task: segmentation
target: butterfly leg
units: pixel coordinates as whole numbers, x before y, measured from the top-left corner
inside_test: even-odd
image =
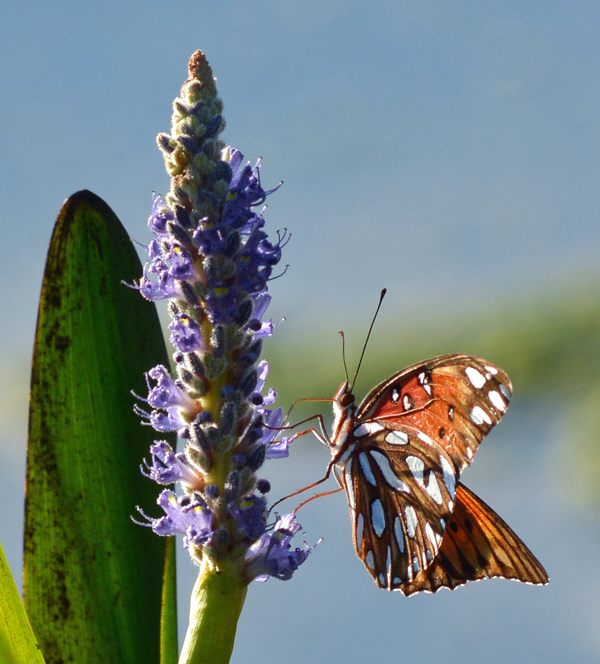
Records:
[[[293,402],[288,411],[285,419],[288,420],[291,413],[296,404],[308,401],[312,402],[323,401],[330,402],[331,404],[332,398],[299,398]],[[303,420],[303,422],[310,420],[313,417]],[[290,427],[293,428],[295,427]]]
[[[297,513],[299,509],[308,503],[315,499],[337,493],[343,490],[343,487],[339,487],[333,490],[314,495],[301,503],[295,508],[294,513]]]
[[[286,425],[277,428],[277,431],[288,430],[294,429],[301,425],[311,421],[317,419],[319,423],[319,427],[320,431],[318,431],[313,427],[307,429],[295,435],[295,439],[312,432],[318,440],[327,446],[331,446],[331,442],[327,433],[322,415],[316,414],[292,425]],[[270,429],[274,428],[266,425],[265,428]]]
[[[273,504],[270,509],[269,513],[279,504],[284,501],[288,499],[315,487],[324,482],[330,477],[333,466],[333,461],[328,466],[325,476],[319,480],[314,483],[292,493],[280,499]],[[326,495],[337,492],[340,489],[336,489],[336,490],[315,496],[309,500],[311,500],[322,495]],[[299,509],[304,503],[303,503],[295,509]],[[311,432],[308,429],[306,433]]]
[[[300,425],[314,419],[318,420],[320,431],[312,427],[302,431],[296,435],[296,438],[312,433],[319,441],[328,447],[331,447],[331,441],[325,428],[323,417],[319,414],[311,417],[306,420],[300,422],[293,426],[288,427],[291,428],[295,428]]]

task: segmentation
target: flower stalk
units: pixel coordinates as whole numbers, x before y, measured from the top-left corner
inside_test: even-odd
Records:
[[[247,592],[247,585],[237,572],[218,571],[206,561],[203,565],[196,582],[191,596],[189,625],[181,653],[180,664],[227,664],[231,657],[237,625]]]
[[[301,528],[291,513],[269,524],[266,495],[271,490],[268,480],[257,475],[266,459],[286,457],[293,437],[276,438],[285,419],[282,408],[270,408],[277,398],[274,389],[266,389],[268,363],[261,359],[263,341],[272,335],[275,325],[265,315],[271,299],[267,289],[288,238],[287,233],[277,233],[277,241],[272,243],[264,229],[264,201],[273,191],[264,191],[260,177],[261,162],[244,164],[242,152],[225,146],[219,137],[225,125],[212,71],[202,51],[195,52],[189,62],[189,75],[173,105],[172,132],[157,137],[172,184],[165,200],[155,195],[148,224],[155,237],[147,248],[148,258],[142,277],[134,286],[149,300],[168,299],[175,375],[162,365],[147,372],[148,396],[138,398],[148,405],[135,407],[144,422],[160,432],[176,432],[184,447],[178,454],[167,440],[156,440],[150,450],[152,459],[142,467],[143,474],[162,485],[180,484],[182,496],[164,488],[156,501],[165,514],[157,519],[140,512],[157,535],[183,534],[183,543],[200,572],[192,600],[190,623],[180,663],[213,661],[217,651],[228,661],[247,585],[251,580],[289,579],[313,548],[306,545],[292,549],[290,540]]]

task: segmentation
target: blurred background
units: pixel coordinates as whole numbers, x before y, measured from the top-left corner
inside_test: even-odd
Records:
[[[271,283],[273,319],[287,318],[265,348],[283,407],[299,397],[331,397],[343,378],[339,329],[347,333],[349,367],[355,366],[381,287],[389,288],[356,389],[359,398],[393,371],[445,351],[479,354],[505,368],[516,388],[508,415],[486,440],[463,479],[508,522],[546,566],[552,582],[542,589],[495,579],[412,599],[377,589],[353,552],[347,503],[341,494],[313,502],[299,513],[309,543],[325,538],[292,581],[252,585],[240,624],[233,663],[380,662],[591,662],[600,658],[600,578],[596,569],[600,548],[600,202],[600,4],[588,1],[462,2],[379,0],[142,1],[89,3],[61,0],[50,3],[8,0],[0,10],[1,168],[0,323],[0,538],[17,582],[21,583],[22,518],[29,369],[41,279],[53,223],[65,198],[79,189],[89,188],[110,204],[134,239],[147,243],[152,190],[163,194],[169,187],[154,135],[170,128],[171,103],[186,76],[188,58],[197,47],[205,50],[216,74],[228,124],[223,138],[253,160],[262,155],[264,187],[285,183],[268,201],[267,230],[288,229],[293,236],[283,255],[288,273]],[[264,472],[273,482],[273,500],[322,476],[330,454],[307,436],[294,445],[290,459],[266,464]],[[184,553],[179,560],[181,637],[195,571]],[[327,404],[311,404],[296,414],[330,411]]]

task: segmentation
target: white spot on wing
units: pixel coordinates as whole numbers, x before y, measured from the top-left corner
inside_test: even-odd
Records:
[[[508,401],[510,401],[511,396],[511,392],[502,384],[500,384],[500,390],[502,394],[506,399]]]
[[[442,504],[442,497],[440,487],[438,483],[434,472],[430,472],[429,481],[427,488],[427,492],[436,503],[440,505]]]
[[[351,468],[354,460],[350,460],[346,465],[344,469],[344,478],[346,489],[348,501],[351,509],[355,511],[355,499]]]
[[[401,522],[399,516],[396,516],[394,523],[394,533],[400,552],[404,553],[405,549],[405,545],[404,534],[402,529]]]
[[[406,458],[406,462],[411,472],[418,484],[424,487],[424,479],[423,475],[424,471],[424,463],[419,457],[409,456]]]
[[[506,409],[506,405],[504,401],[499,393],[495,391],[490,391],[488,395],[491,402],[499,411],[504,412]]]
[[[397,403],[400,397],[400,394],[398,390],[394,387],[392,390],[391,396],[391,400],[393,403]]]
[[[387,587],[386,579],[383,573],[379,573],[378,578],[379,583],[380,587],[385,588]]]
[[[369,569],[374,570],[374,558],[373,553],[370,549],[366,554],[365,559],[365,563]]]
[[[359,459],[360,465],[367,480],[372,486],[377,486],[376,481],[371,469],[367,455],[365,452],[361,452],[358,457]]]
[[[444,456],[440,456],[441,465],[443,473],[443,480],[450,495],[453,499],[456,490],[455,486],[456,482],[454,471],[450,464]]]
[[[466,367],[465,372],[470,381],[475,388],[479,389],[485,384],[486,380],[485,376],[482,375],[476,368],[472,367]]]
[[[360,544],[363,538],[364,526],[364,519],[362,513],[359,513],[356,522],[356,532],[355,530],[356,541],[360,548]]]
[[[354,430],[354,435],[357,437],[361,437],[368,434],[372,434],[382,430],[386,427],[376,422],[367,422],[363,423]]]
[[[377,465],[381,471],[387,483],[394,489],[406,492],[410,491],[409,487],[397,477],[392,468],[389,460],[385,454],[376,450],[372,450],[371,454],[371,458]]]
[[[375,499],[371,505],[371,519],[374,531],[377,536],[380,537],[385,529],[385,517],[383,507],[380,499]]]
[[[471,412],[471,420],[476,424],[480,426],[485,422],[490,425],[492,424],[492,421],[487,413],[479,406],[475,406]]]
[[[433,442],[431,438],[424,433],[423,432],[419,432],[418,434],[418,438],[427,444],[433,445]]]
[[[346,450],[340,457],[337,461],[336,464],[337,467],[341,467],[345,465],[347,461],[354,452],[356,448],[358,443],[356,441],[347,446]]]
[[[415,576],[418,574],[421,568],[420,563],[417,557],[413,557],[412,566],[413,567]]]
[[[389,582],[391,585],[392,574],[391,555],[391,549],[389,546],[386,550],[386,568],[388,576]]]
[[[428,539],[434,551],[438,550],[437,549],[437,542],[435,536],[435,534],[430,524],[428,522],[425,527],[425,532]]]
[[[495,367],[490,366],[487,366],[484,368],[492,374],[495,375],[499,372],[498,371]]]
[[[409,441],[408,436],[405,432],[399,431],[391,431],[386,435],[385,440],[386,442],[393,445],[406,445]]]
[[[413,507],[410,505],[405,508],[406,525],[408,534],[410,538],[413,538],[416,532],[417,524],[418,523],[416,513]]]

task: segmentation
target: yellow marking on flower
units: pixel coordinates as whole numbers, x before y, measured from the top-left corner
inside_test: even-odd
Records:
[[[228,294],[230,289],[226,286],[218,286],[220,287],[215,287],[213,293],[217,296],[224,296]]]

